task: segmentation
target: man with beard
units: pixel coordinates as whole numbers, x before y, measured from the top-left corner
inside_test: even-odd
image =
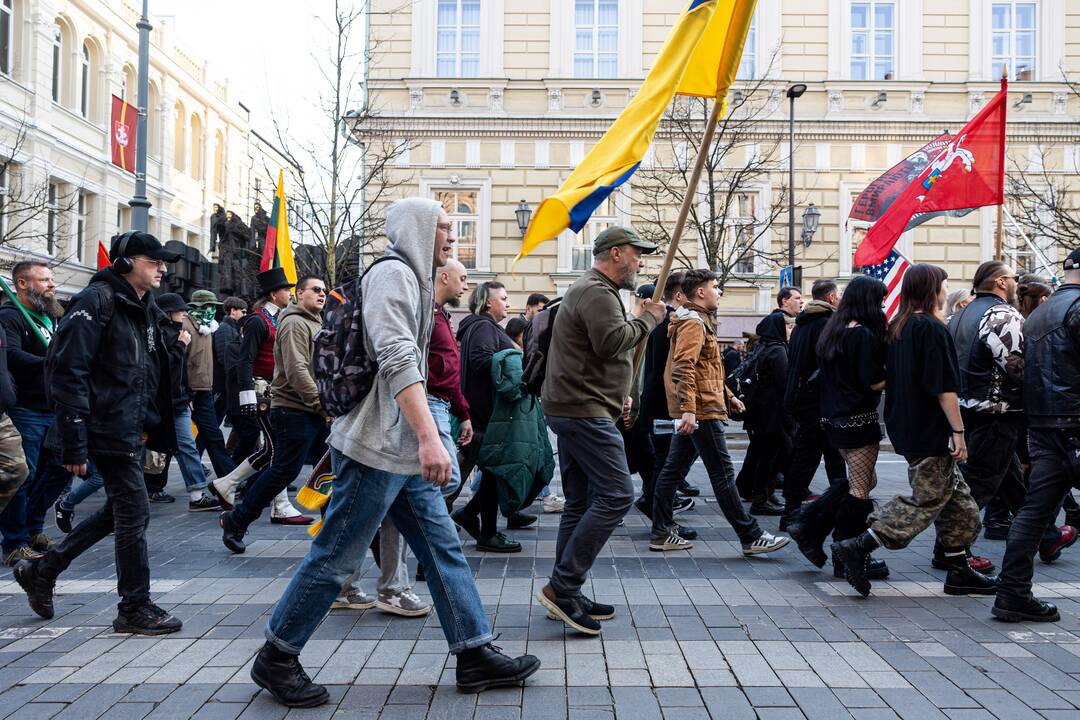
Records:
[[[548,425],[558,437],[559,462],[566,501],[558,533],[555,563],[549,582],[538,594],[538,600],[551,614],[579,632],[598,636],[602,628],[596,620],[614,617],[614,607],[593,602],[580,592],[586,577],[601,550],[632,504],[634,490],[627,464],[622,436],[615,423],[630,407],[633,351],[666,316],[666,306],[645,299],[628,320],[618,291],[636,289],[637,273],[645,266],[641,255],[654,252],[658,246],[641,238],[633,229],[613,226],[600,233],[594,241],[594,264],[570,287],[555,318],[541,398]]]
[[[11,272],[18,305],[9,302],[0,308],[0,322],[6,335],[8,364],[17,392],[16,405],[8,409],[8,415],[21,436],[27,467],[27,482],[18,490],[0,516],[0,532],[3,536],[4,563],[10,565],[49,549],[51,541],[41,530],[44,514],[69,479],[43,441],[53,422],[53,415],[48,408],[44,370],[46,352],[57,320],[64,312],[55,296],[55,284],[52,272],[46,264],[34,260],[16,263]],[[34,507],[42,505],[36,524],[29,517],[32,497]],[[40,503],[44,495],[53,495],[50,502]],[[54,490],[43,485],[58,485],[62,486]],[[36,525],[36,533],[30,533],[31,525]]]

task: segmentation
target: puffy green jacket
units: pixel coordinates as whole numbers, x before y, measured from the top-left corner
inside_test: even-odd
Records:
[[[492,379],[494,391],[494,406],[490,421],[484,434],[477,465],[486,473],[490,472],[499,478],[498,487],[500,510],[506,516],[531,504],[537,495],[550,481],[554,473],[554,459],[539,398],[528,391],[523,382],[523,353],[516,349],[508,349],[495,353],[492,358]]]

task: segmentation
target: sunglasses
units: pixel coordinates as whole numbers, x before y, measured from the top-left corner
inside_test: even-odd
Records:
[[[314,287],[309,287],[304,290],[306,291],[310,291],[320,295],[326,295],[327,291],[325,287],[317,286],[312,286]]]

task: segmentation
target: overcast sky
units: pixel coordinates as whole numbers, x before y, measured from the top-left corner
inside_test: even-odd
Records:
[[[252,126],[264,137],[273,138],[272,112],[282,123],[287,119],[290,136],[311,138],[310,129],[319,119],[313,78],[320,77],[311,53],[318,50],[325,36],[317,15],[332,12],[332,0],[309,0],[301,4],[292,0],[262,0],[255,2],[228,0],[149,0],[151,16],[172,16],[182,44],[210,62],[212,75],[230,80],[230,103],[243,102],[251,111]]]

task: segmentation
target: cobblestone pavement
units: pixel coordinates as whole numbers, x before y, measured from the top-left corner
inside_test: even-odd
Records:
[[[111,633],[116,600],[111,542],[100,544],[71,567],[57,587],[57,616],[47,623],[33,616],[7,571],[0,578],[0,718],[246,718],[269,720],[286,717],[547,719],[760,718],[1060,718],[1080,716],[1080,549],[1037,569],[1038,593],[1060,604],[1063,622],[1049,625],[1005,625],[990,619],[990,598],[949,598],[941,592],[943,573],[929,569],[932,531],[903,552],[879,553],[891,565],[892,580],[876,584],[870,600],[855,598],[844,582],[811,567],[792,546],[773,557],[744,560],[732,530],[718,513],[700,463],[690,477],[704,490],[696,509],[678,518],[702,533],[691,553],[650,554],[645,520],[633,509],[595,566],[588,593],[619,608],[598,639],[569,635],[531,599],[551,569],[558,515],[542,515],[537,527],[509,533],[525,546],[518,556],[485,556],[466,546],[486,608],[505,651],[536,653],[544,664],[524,689],[502,689],[476,696],[457,693],[452,663],[435,617],[416,620],[393,618],[376,610],[331,612],[301,658],[313,679],[330,686],[331,703],[319,709],[287,712],[252,684],[247,674],[269,613],[309,544],[304,529],[270,525],[265,516],[253,527],[248,554],[233,557],[222,547],[214,513],[187,513],[178,477],[169,484],[179,502],[152,506],[150,541],[154,598],[184,621],[183,632],[163,638],[132,638]],[[879,500],[907,486],[902,458],[882,456]],[[981,540],[977,550],[999,563],[1005,544]],[[366,585],[373,585],[373,567],[369,558]]]

